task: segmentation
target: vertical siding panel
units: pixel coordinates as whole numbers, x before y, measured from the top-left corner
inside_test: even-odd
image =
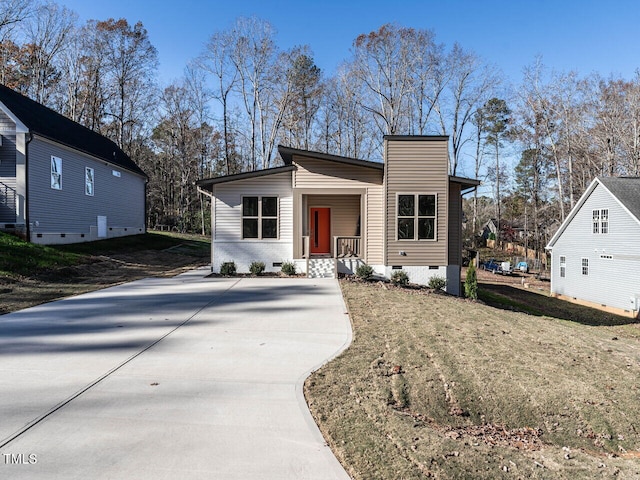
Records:
[[[447,264],[448,231],[447,227],[448,201],[448,143],[445,137],[426,138],[422,137],[406,138],[392,138],[386,138],[386,196],[387,200],[386,213],[386,236],[387,242],[386,265],[441,266]],[[402,193],[427,194],[437,194],[436,241],[398,241],[396,235],[396,207],[397,195]],[[399,255],[399,251],[404,251],[406,256]]]
[[[448,261],[448,265],[461,265],[462,263],[462,199],[460,193],[460,185],[455,183],[449,183],[449,213],[448,232],[449,230]]]
[[[385,220],[384,197],[384,187],[369,187],[367,190],[366,218],[367,240],[367,251],[366,258],[368,264],[375,265],[384,265],[384,224]]]

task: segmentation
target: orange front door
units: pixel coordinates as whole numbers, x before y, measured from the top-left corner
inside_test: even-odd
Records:
[[[310,254],[330,254],[330,208],[310,208]]]

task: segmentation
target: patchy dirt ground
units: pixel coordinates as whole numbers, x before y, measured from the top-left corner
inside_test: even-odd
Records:
[[[8,278],[0,276],[0,315],[54,300],[148,277],[170,277],[209,263],[208,257],[180,251],[180,247],[173,247],[165,250],[148,250],[122,254],[90,256],[80,265],[52,269],[31,277]]]

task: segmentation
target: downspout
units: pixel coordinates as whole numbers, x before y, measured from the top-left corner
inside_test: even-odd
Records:
[[[207,196],[211,199],[211,239],[210,260],[211,264],[210,269],[213,273],[214,251],[214,243],[215,227],[214,206],[214,202],[215,198],[212,192],[210,193],[199,186],[197,186],[197,192],[203,194]]]
[[[30,131],[25,134],[25,216],[26,238],[27,242],[31,242],[31,229],[30,220],[29,197],[29,144],[33,139],[33,135]]]

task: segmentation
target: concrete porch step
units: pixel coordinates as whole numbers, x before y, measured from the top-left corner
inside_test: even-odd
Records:
[[[332,258],[310,258],[308,262],[308,267],[307,274],[308,278],[335,278],[335,260]]]

